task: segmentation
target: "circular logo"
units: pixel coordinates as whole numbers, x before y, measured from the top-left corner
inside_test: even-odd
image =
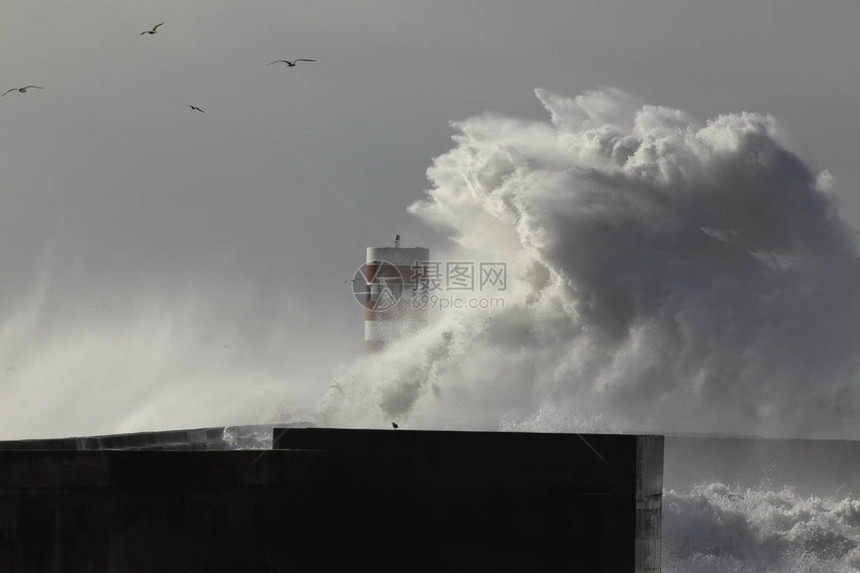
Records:
[[[404,279],[398,267],[386,261],[374,261],[362,265],[356,270],[352,279],[352,294],[356,301],[364,308],[373,312],[381,312],[390,310],[398,304],[403,293]]]

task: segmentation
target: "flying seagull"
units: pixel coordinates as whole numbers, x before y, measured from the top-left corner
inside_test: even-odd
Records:
[[[192,105],[187,105],[186,107],[190,108],[191,110],[195,110],[200,112],[202,113],[206,113],[202,109],[196,106]]]
[[[151,35],[156,33],[157,29],[165,23],[166,22],[163,22],[156,25],[150,30],[145,31],[140,33],[140,35],[149,34]]]
[[[278,63],[284,63],[288,67],[295,67],[298,62],[315,62],[318,60],[312,59],[300,58],[291,61],[289,60],[277,60],[266,65],[270,65]]]
[[[28,89],[34,88],[37,89],[45,89],[42,87],[33,85],[29,85],[24,87],[18,88],[13,88],[4,93],[5,94],[0,95],[0,97],[2,97],[12,92],[17,91],[21,93],[26,93]]]

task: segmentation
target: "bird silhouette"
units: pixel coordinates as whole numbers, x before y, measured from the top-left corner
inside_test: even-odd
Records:
[[[399,426],[396,422],[392,422],[392,426],[394,429],[398,429],[399,427]]]
[[[295,67],[297,64],[297,62],[315,62],[318,60],[312,59],[301,58],[290,61],[291,60],[277,60],[266,65],[270,65],[278,63],[284,63],[288,67]]]
[[[191,110],[195,110],[200,112],[202,113],[206,113],[202,109],[196,106],[192,105],[187,105],[186,107],[190,108]]]
[[[2,94],[0,97],[2,97],[12,92],[17,91],[21,93],[26,93],[28,89],[34,88],[37,89],[45,89],[42,87],[33,85],[29,85],[24,87],[18,88],[13,88]]]
[[[140,35],[150,34],[151,35],[156,33],[158,28],[164,24],[166,22],[163,22],[156,25],[150,30],[145,31],[140,33]]]

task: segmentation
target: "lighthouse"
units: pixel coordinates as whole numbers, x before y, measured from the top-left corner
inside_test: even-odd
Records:
[[[409,336],[426,323],[427,318],[426,305],[422,304],[422,299],[426,299],[426,270],[429,259],[429,249],[421,247],[401,247],[401,235],[396,235],[393,247],[368,247],[366,251],[366,262],[364,266],[365,348],[367,352],[376,352],[398,339]]]

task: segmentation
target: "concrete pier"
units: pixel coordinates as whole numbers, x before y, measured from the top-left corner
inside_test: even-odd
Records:
[[[211,449],[158,450],[156,435],[111,442],[115,449],[0,449],[0,572],[86,572],[343,571],[358,570],[443,571],[659,571],[662,474],[662,438],[658,436],[382,431],[311,429],[275,429],[272,450],[234,451]],[[150,449],[123,449],[145,441]]]

